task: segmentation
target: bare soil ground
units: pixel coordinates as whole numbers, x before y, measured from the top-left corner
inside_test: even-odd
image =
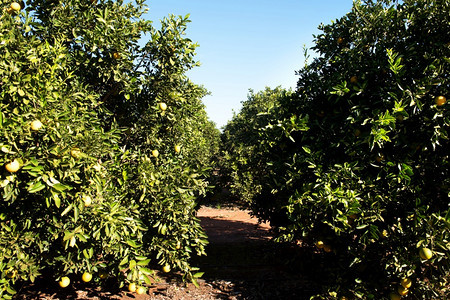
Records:
[[[209,237],[209,244],[207,248],[207,256],[194,258],[193,265],[200,267],[205,274],[199,281],[200,287],[195,287],[192,283],[186,284],[182,283],[176,275],[171,277],[162,277],[162,281],[149,287],[149,293],[145,295],[132,294],[119,289],[112,284],[95,288],[91,285],[77,282],[65,289],[60,289],[55,282],[45,278],[40,278],[36,284],[24,286],[16,298],[23,299],[55,300],[60,299],[118,299],[122,300],[135,299],[139,300],[150,299],[173,299],[177,300],[190,299],[309,299],[317,288],[317,279],[312,278],[310,273],[313,268],[314,263],[308,259],[300,266],[290,262],[298,261],[302,254],[301,247],[294,245],[276,245],[270,241],[271,237],[269,224],[258,224],[257,220],[251,217],[248,211],[235,208],[228,208],[222,209],[207,207],[203,207],[197,212],[202,225]]]

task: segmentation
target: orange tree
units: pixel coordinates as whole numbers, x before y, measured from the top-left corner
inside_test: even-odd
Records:
[[[224,139],[230,159],[225,159],[228,168],[238,175],[255,181],[249,185],[235,185],[237,194],[251,196],[250,202],[255,214],[275,227],[280,241],[293,241],[298,239],[315,246],[333,261],[328,274],[327,287],[317,298],[347,297],[364,299],[399,298],[406,295],[421,299],[445,298],[448,294],[449,255],[449,188],[448,131],[450,123],[447,99],[449,95],[448,73],[450,48],[449,1],[422,0],[418,1],[359,1],[355,2],[351,12],[329,25],[320,25],[322,33],[316,36],[314,49],[319,56],[298,72],[299,80],[295,94],[289,97],[280,97],[273,109],[253,101],[259,112],[246,120],[245,109],[226,126]],[[239,137],[246,135],[255,138],[250,149]]]
[[[0,47],[1,98],[0,129],[1,165],[0,180],[2,199],[0,207],[0,298],[11,298],[19,281],[33,280],[43,272],[68,285],[67,279],[79,280],[84,273],[93,274],[96,281],[109,276],[116,277],[122,286],[126,282],[140,284],[151,281],[155,268],[180,270],[189,281],[201,275],[189,263],[190,256],[203,254],[206,238],[195,216],[196,198],[207,191],[210,163],[217,148],[218,131],[207,119],[201,99],[207,92],[187,79],[185,72],[198,64],[194,60],[196,45],[184,36],[188,18],[171,16],[163,21],[159,30],[152,27],[151,23],[142,19],[145,8],[141,0],[133,4],[120,1],[32,1],[18,3],[1,0]],[[149,34],[150,40],[144,47],[137,44],[143,33]]]

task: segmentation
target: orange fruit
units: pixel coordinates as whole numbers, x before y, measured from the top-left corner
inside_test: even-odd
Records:
[[[119,53],[118,52],[114,52],[113,54],[113,58],[115,59],[119,59],[121,57]]]
[[[20,4],[16,2],[12,2],[10,6],[11,9],[15,11],[16,11],[16,12],[21,10],[21,6]]]
[[[428,248],[421,248],[419,252],[420,257],[425,260],[426,260],[430,259],[433,255],[432,251]]]
[[[82,276],[82,281],[87,282],[91,281],[92,277],[92,274],[88,273],[89,272],[84,272]]]
[[[179,145],[175,145],[174,149],[176,153],[179,153],[181,150],[181,146]]]
[[[165,265],[162,269],[164,273],[166,273],[170,272],[171,269],[169,265]]]
[[[11,173],[13,173],[17,172],[20,168],[20,164],[17,159],[14,159],[13,161],[5,165],[6,170]]]
[[[319,241],[321,240],[318,241],[315,243],[316,247],[320,249],[323,248],[324,248],[324,244],[323,241]]]
[[[140,286],[138,288],[137,286],[136,293],[139,295],[141,295],[145,293],[146,291],[144,287]]]
[[[407,289],[411,287],[412,283],[411,279],[407,278],[405,278],[401,280],[401,285],[405,288]]]
[[[70,279],[67,277],[62,277],[59,282],[60,287],[64,288],[68,286],[70,283]]]
[[[152,150],[152,154],[154,157],[158,157],[159,155],[159,151],[155,149],[156,150]]]
[[[31,129],[31,130],[36,131],[40,130],[41,129],[43,125],[40,120],[36,120],[32,121],[30,125]]]
[[[165,111],[167,108],[167,104],[163,102],[159,103],[159,108],[163,111]]]
[[[403,287],[404,286],[399,286],[397,290],[398,294],[401,296],[406,296],[404,295],[408,294],[409,290],[408,289]]]
[[[350,79],[350,83],[354,83],[353,84],[358,82],[358,77],[356,76],[352,76]]]
[[[338,45],[339,44],[342,44],[344,41],[345,40],[341,37],[340,36],[337,40]]]
[[[83,195],[82,199],[83,199],[84,204],[86,207],[91,205],[92,203],[92,199],[91,197],[87,195]]]
[[[435,102],[437,106],[441,106],[445,104],[446,102],[446,97],[442,96],[438,96],[435,98]]]
[[[136,288],[136,284],[134,283],[130,283],[128,287],[128,290],[131,292],[135,292],[137,287]]]

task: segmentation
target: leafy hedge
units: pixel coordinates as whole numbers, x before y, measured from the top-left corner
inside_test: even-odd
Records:
[[[330,266],[329,283],[319,298],[342,297],[363,299],[398,298],[407,294],[414,298],[425,299],[445,298],[449,292],[449,237],[450,230],[448,133],[450,122],[447,99],[449,95],[450,31],[449,1],[420,0],[416,1],[356,1],[350,13],[328,25],[320,25],[321,33],[315,37],[315,58],[298,72],[299,79],[295,93],[277,88],[250,95],[241,112],[229,122],[224,131],[224,166],[231,181],[231,188],[235,195],[245,198],[256,216],[271,223],[277,232],[278,241],[295,241],[299,239],[329,256],[333,256],[337,266]],[[405,289],[407,279],[413,284]]]
[[[5,166],[0,173],[1,196],[0,212],[0,298],[11,298],[20,282],[32,280],[44,272],[58,280],[62,277],[79,278],[86,272],[94,275],[96,282],[108,276],[115,277],[121,283],[150,283],[157,268],[181,270],[186,279],[194,281],[200,274],[189,262],[192,255],[203,255],[207,239],[195,215],[196,200],[208,190],[211,165],[218,148],[219,133],[208,119],[201,100],[207,91],[189,80],[185,73],[197,65],[194,59],[196,44],[184,36],[189,18],[170,16],[161,21],[161,28],[157,29],[141,17],[146,9],[143,2],[62,0],[58,1],[37,0],[24,2],[20,10],[13,10],[10,1],[1,1],[0,36],[1,111],[0,116],[0,165]],[[145,34],[151,40],[145,45],[138,44]]]

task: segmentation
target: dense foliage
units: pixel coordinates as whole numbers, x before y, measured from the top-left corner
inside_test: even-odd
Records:
[[[0,166],[1,201],[0,207],[0,298],[11,298],[18,282],[32,280],[44,272],[59,280],[62,276],[80,280],[82,273],[93,274],[96,281],[109,276],[116,277],[120,283],[150,283],[155,269],[180,270],[189,281],[201,275],[189,262],[191,255],[202,255],[207,241],[195,215],[196,199],[207,191],[212,159],[218,150],[218,130],[207,118],[201,99],[207,91],[187,79],[186,72],[197,65],[194,59],[196,44],[184,36],[189,18],[170,16],[162,20],[159,30],[141,17],[146,10],[142,0],[133,3],[121,1],[61,0],[55,1],[31,0],[24,3],[1,1],[0,32],[0,107]],[[150,40],[143,47],[138,42],[144,37]]]
[[[250,94],[241,111],[226,126],[223,134],[224,156],[223,162],[233,194],[245,199],[259,219],[270,222],[278,234],[278,241],[301,240],[324,255],[333,256],[335,265],[330,266],[327,290],[317,297],[342,297],[364,299],[398,298],[407,294],[416,299],[443,299],[449,296],[450,234],[449,187],[449,139],[450,114],[448,109],[450,52],[450,1],[426,0],[396,2],[398,1],[356,1],[351,12],[329,25],[320,25],[321,33],[315,37],[316,57],[298,72],[298,87],[293,93],[279,88]]]

